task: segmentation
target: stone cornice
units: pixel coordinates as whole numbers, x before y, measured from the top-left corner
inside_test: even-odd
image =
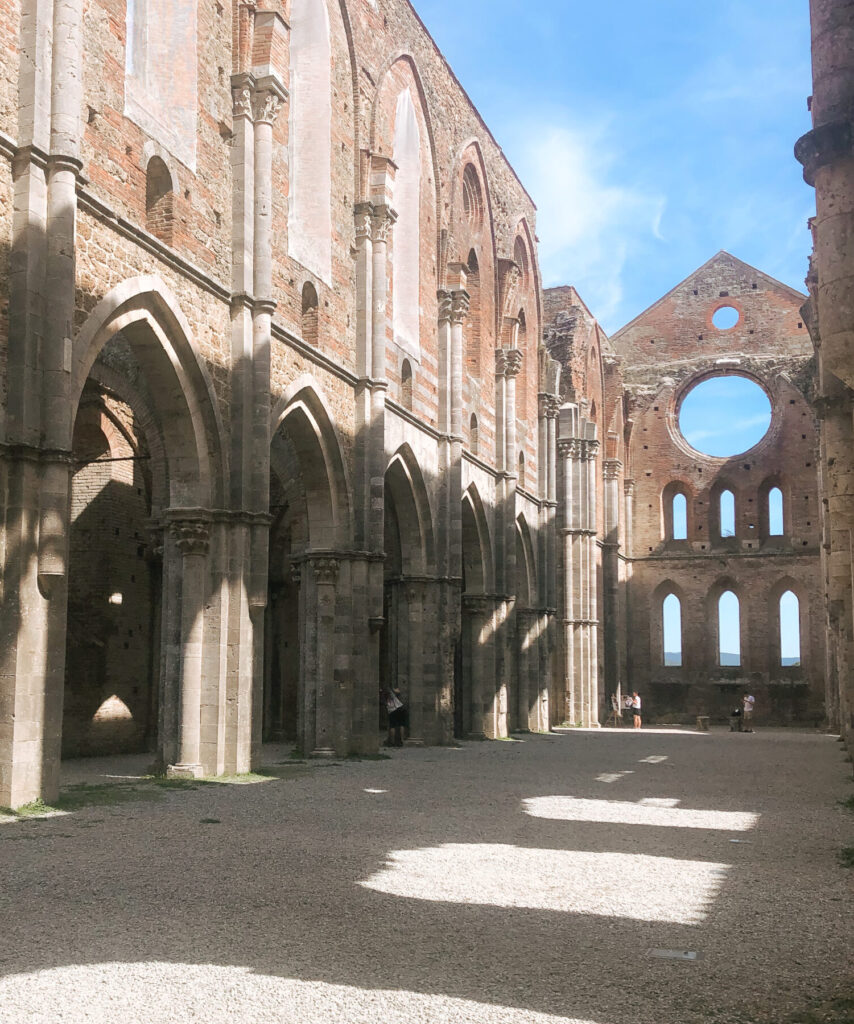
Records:
[[[837,120],[816,127],[797,140],[794,149],[795,158],[804,166],[803,176],[807,184],[814,187],[817,171],[823,167],[851,157],[854,147],[854,127],[849,120]]]

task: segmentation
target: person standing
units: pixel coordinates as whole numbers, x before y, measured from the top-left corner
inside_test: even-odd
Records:
[[[642,726],[641,711],[642,706],[639,694],[634,690],[632,694],[631,704],[633,716],[634,729],[640,729]]]
[[[742,699],[743,707],[741,721],[741,731],[749,733],[753,733],[752,722],[752,718],[755,705],[755,697],[745,692]]]

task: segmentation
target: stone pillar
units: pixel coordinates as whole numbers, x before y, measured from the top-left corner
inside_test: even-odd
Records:
[[[619,645],[620,637],[619,590],[619,562],[620,550],[619,535],[621,500],[620,489],[621,461],[614,459],[608,459],[604,461],[605,533],[603,544],[603,599],[602,618],[604,633],[604,680],[607,694],[621,692]]]
[[[171,522],[171,530],[183,560],[181,583],[180,616],[180,649],[179,690],[180,694],[179,763],[169,766],[168,773],[173,776],[196,778],[215,773],[216,765],[202,764],[202,719],[207,709],[203,697],[203,667],[204,613],[207,594],[208,569],[207,562],[211,529],[206,521],[194,518],[183,519],[177,518]]]
[[[336,703],[335,680],[335,624],[337,582],[339,570],[338,559],[324,556],[310,558],[308,564],[314,576],[315,593],[314,644],[316,652],[314,662],[316,675],[315,690],[315,720],[314,741],[310,752],[312,757],[329,758],[335,757],[335,723]]]
[[[407,610],[407,635],[406,639],[408,662],[408,699],[410,726],[409,733],[409,742],[415,745],[423,745],[425,738],[425,689],[424,685],[425,653],[424,617],[425,609],[425,583],[420,580],[404,580]]]
[[[495,689],[495,651],[494,642],[496,618],[495,611],[495,600],[484,595],[464,595],[463,599],[466,609],[470,632],[468,639],[470,656],[471,729],[470,734],[473,738],[485,738],[493,739],[498,736],[498,718],[500,695]]]
[[[828,500],[825,535],[827,621],[831,627],[830,646],[836,650],[836,692],[828,702],[831,713],[838,707],[839,727],[850,746],[854,733],[854,679],[851,668],[854,615],[852,564],[851,478],[852,474],[850,394],[854,386],[854,320],[851,313],[854,296],[854,252],[850,242],[854,229],[854,23],[851,0],[811,0],[813,91],[810,105],[814,127],[795,145],[795,155],[804,167],[804,179],[816,189],[816,216],[813,222],[814,253],[807,282],[811,297],[803,312],[816,349],[821,399],[828,403],[822,424],[823,474]],[[843,419],[836,416],[833,406],[839,402],[850,407]]]
[[[586,693],[585,724],[589,727],[598,727],[600,702],[599,693],[599,573],[597,494],[597,457],[599,449],[599,441],[589,439],[586,443],[584,456],[587,464],[587,486],[588,504],[585,543],[587,550],[587,567],[586,578],[587,602],[586,625],[589,656],[586,677]]]

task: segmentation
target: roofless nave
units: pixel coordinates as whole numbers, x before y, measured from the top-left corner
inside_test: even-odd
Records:
[[[137,0],[130,18],[124,4],[10,0],[0,22],[7,72],[0,82],[0,183],[3,559],[0,731],[0,806],[56,796],[61,755],[151,748],[173,772],[203,775],[249,770],[265,737],[289,737],[314,756],[376,750],[379,687],[397,681],[410,699],[412,740],[425,743],[600,720],[610,691],[642,687],[652,717],[728,713],[733,693],[748,680],[771,722],[823,721],[826,660],[821,546],[828,529],[820,500],[812,354],[797,293],[722,252],[609,341],[573,289],[541,290],[533,204],[408,2],[323,0],[198,6],[188,0]],[[733,461],[706,457],[688,446],[678,427],[678,405],[698,380],[735,372],[759,383],[774,406],[771,429],[759,444]],[[723,652],[715,622],[723,598],[739,607],[738,663]],[[781,599],[798,602],[799,665],[781,651]],[[665,630],[665,602],[679,602],[679,636]],[[719,329],[712,318],[723,305],[736,310],[736,326]],[[840,706],[834,688],[826,711],[836,724]],[[770,503],[782,504],[782,524],[772,529]]]

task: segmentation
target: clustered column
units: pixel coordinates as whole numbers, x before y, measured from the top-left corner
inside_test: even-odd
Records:
[[[594,436],[596,426],[583,420],[577,406],[567,405],[561,410],[559,452],[563,486],[563,583],[562,606],[563,628],[563,668],[566,690],[566,718],[569,723],[590,727],[598,724],[598,648],[596,529],[596,457],[599,445]]]

